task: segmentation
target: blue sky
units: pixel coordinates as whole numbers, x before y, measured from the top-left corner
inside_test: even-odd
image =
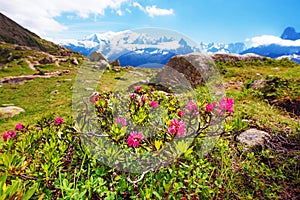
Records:
[[[243,42],[247,39],[264,35],[269,35],[280,36],[286,26],[293,26],[300,32],[300,0],[181,0],[76,0],[11,0],[1,2],[0,11],[1,12],[27,28],[46,38],[61,39],[79,39],[95,32],[119,31],[138,28],[151,27],[165,28],[179,32],[187,36],[197,42]]]

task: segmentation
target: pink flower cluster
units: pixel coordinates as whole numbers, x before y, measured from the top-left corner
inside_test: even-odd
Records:
[[[19,123],[15,126],[15,130],[20,131],[24,128],[24,127],[22,123]]]
[[[12,139],[16,138],[17,134],[16,135],[16,131],[22,131],[24,127],[25,126],[21,123],[19,123],[15,126],[15,130],[9,130],[4,133],[3,136],[4,141],[6,141],[11,138],[14,138]]]
[[[149,102],[149,106],[152,108],[158,108],[159,105],[157,101],[152,100]]]
[[[59,117],[54,120],[54,124],[58,126],[59,125],[64,124],[64,120],[61,118]]]
[[[3,135],[4,142],[5,141],[6,141],[11,138],[14,138],[12,139],[16,138],[16,134],[15,130],[10,130],[6,131]]]
[[[232,98],[222,97],[219,103],[219,105],[216,111],[217,116],[218,115],[222,115],[227,111],[231,114],[233,111],[234,99]],[[205,110],[208,112],[212,112],[216,107],[217,102],[213,102],[211,103],[207,105],[206,104]]]
[[[221,98],[219,105],[219,109],[225,111],[227,111],[231,114],[233,111],[234,99],[232,98],[226,98],[228,97],[224,98],[225,97]]]
[[[176,134],[178,138],[184,137],[186,134],[186,129],[184,121],[178,121],[175,117],[171,122],[168,129],[169,132],[174,135],[175,134]]]
[[[143,133],[135,131],[133,132],[131,132],[127,140],[127,144],[129,147],[133,147],[135,148],[140,146],[140,141],[144,140],[143,139]]]
[[[196,102],[190,101],[189,101],[187,105],[185,107],[189,112],[189,114],[196,116],[199,114],[199,108]]]
[[[90,98],[90,102],[93,103],[94,103],[100,99],[99,95],[100,94],[96,93]]]
[[[116,124],[119,126],[120,124],[122,128],[123,127],[127,125],[126,122],[127,121],[123,118],[117,118],[116,120]]]
[[[184,115],[186,113],[182,110],[178,110],[177,114],[181,119]]]
[[[138,93],[142,90],[142,86],[137,86],[135,90],[136,93]]]

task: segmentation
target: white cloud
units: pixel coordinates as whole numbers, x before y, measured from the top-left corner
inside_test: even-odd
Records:
[[[56,32],[66,30],[67,28],[65,25],[61,24],[54,19],[59,16],[64,12],[71,12],[83,18],[88,18],[91,14],[96,16],[99,15],[104,15],[106,9],[111,9],[115,11],[118,15],[122,15],[121,6],[124,3],[129,2],[129,0],[88,0],[90,1],[82,0],[52,0],[48,1],[40,0],[9,0],[1,2],[0,12],[1,12],[23,26],[27,28],[41,36],[45,36],[50,32]]]
[[[174,10],[172,9],[165,9],[157,8],[156,5],[152,5],[154,6],[146,6],[146,14],[147,12],[150,17],[159,16],[174,15]]]
[[[279,37],[271,35],[264,35],[260,36],[254,37],[250,39],[245,39],[247,40],[245,41],[250,43],[250,46],[255,47],[262,45],[266,45],[275,44],[283,46],[300,46],[300,39],[298,40],[293,41],[291,40],[286,40],[282,39]]]
[[[167,9],[157,8],[157,6],[155,5],[150,6],[146,6],[145,8],[140,4],[137,2],[133,2],[133,6],[138,8],[142,11],[144,12],[151,17],[160,16],[174,15],[174,10],[172,9]]]
[[[145,12],[145,10],[142,5],[137,2],[133,2],[133,6],[138,8],[142,11]]]

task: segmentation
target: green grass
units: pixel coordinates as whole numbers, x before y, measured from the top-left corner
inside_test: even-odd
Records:
[[[300,66],[286,60],[278,61],[268,59],[264,62],[239,63],[235,64],[225,63],[217,63],[218,67],[223,69],[222,78],[224,82],[231,82],[242,81],[244,86],[226,88],[226,96],[235,98],[234,114],[224,122],[225,131],[211,151],[203,156],[201,152],[203,139],[198,137],[191,152],[180,156],[175,162],[156,171],[147,173],[140,182],[133,184],[127,181],[129,176],[133,181],[139,179],[141,174],[131,174],[108,167],[104,165],[91,155],[89,151],[81,146],[79,135],[74,132],[71,118],[72,92],[78,69],[74,67],[68,68],[68,63],[58,69],[70,69],[70,73],[61,76],[44,79],[39,78],[20,84],[14,85],[4,84],[0,89],[0,104],[11,104],[24,108],[26,112],[11,118],[0,119],[0,133],[13,128],[19,122],[30,125],[30,129],[19,139],[10,143],[1,142],[4,146],[0,153],[5,155],[6,161],[0,159],[0,174],[8,173],[8,181],[15,180],[20,181],[19,192],[23,190],[27,192],[30,187],[39,186],[32,199],[37,199],[42,196],[46,199],[52,199],[57,194],[66,199],[71,196],[75,199],[80,199],[80,194],[86,198],[103,199],[150,199],[180,199],[184,196],[188,199],[290,199],[299,196],[300,184],[299,152],[300,132],[299,117],[290,114],[281,108],[272,105],[263,95],[263,91],[254,91],[244,85],[255,80],[269,76],[274,77],[280,77],[280,81],[285,81],[289,82],[288,86],[282,84],[274,91],[266,90],[276,98],[299,96],[298,84],[300,79]],[[105,71],[97,87],[99,90],[106,91],[121,86],[125,87],[139,80],[144,80],[152,76],[155,70],[143,69],[122,69],[121,72]],[[245,151],[242,145],[236,142],[236,136],[243,131],[250,128],[256,128],[266,131],[274,136],[265,147],[255,149],[251,152]],[[63,117],[68,122],[60,128],[51,125],[55,117]],[[197,88],[197,98],[208,98],[204,88]],[[41,70],[56,70],[56,66],[46,65]],[[87,79],[93,77],[95,70],[90,70]],[[42,116],[47,116],[36,125],[36,121]],[[18,72],[22,71],[22,66],[15,66]],[[36,178],[31,180],[20,175]],[[12,70],[8,74],[16,73]],[[52,92],[58,89],[58,93]]]
[[[0,67],[0,79],[5,77],[12,76],[18,76],[23,75],[34,74],[34,72],[33,70],[29,68],[28,63],[24,60],[15,60],[17,61],[13,61],[8,64],[4,65]]]

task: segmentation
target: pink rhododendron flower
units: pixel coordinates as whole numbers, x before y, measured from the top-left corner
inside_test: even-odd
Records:
[[[96,93],[91,97],[90,98],[90,102],[93,103],[94,103],[100,99],[100,98],[98,93]]]
[[[146,97],[143,96],[141,99],[141,101],[145,103],[146,101]]]
[[[15,126],[15,130],[20,131],[24,128],[24,127],[22,123],[19,123]]]
[[[207,105],[206,104],[205,110],[208,112],[210,112],[214,110],[216,103],[217,102],[213,102],[211,103]]]
[[[116,123],[117,125],[121,124],[122,127],[126,126],[126,120],[123,118],[118,118],[116,119]]]
[[[142,90],[142,86],[137,86],[135,90],[136,94],[137,93]]]
[[[149,106],[153,108],[157,108],[159,105],[157,101],[152,101],[154,100],[150,101]]]
[[[54,124],[56,125],[60,125],[64,123],[64,120],[61,118],[59,117],[55,119]]]
[[[197,116],[199,113],[199,108],[196,102],[190,101],[189,101],[187,105],[185,107],[188,111],[189,109],[190,114]]]
[[[132,94],[129,94],[130,99],[133,99],[135,95],[133,94],[135,93],[130,93]]]
[[[184,115],[186,113],[182,110],[178,110],[177,114],[181,119]]]
[[[143,140],[143,134],[141,132],[133,131],[135,132],[131,132],[127,140],[127,145],[130,147],[135,147],[133,148],[140,146],[140,142],[139,141]]]
[[[182,138],[180,137],[184,137],[186,133],[186,129],[185,126],[184,121],[178,121],[175,117],[171,122],[168,129],[169,132],[174,135],[175,134],[177,133],[177,137]]]
[[[9,130],[7,131],[3,134],[3,138],[5,142],[6,141],[11,138],[16,138],[16,132],[13,130]]]
[[[219,109],[221,110],[228,111],[230,113],[234,112],[233,111],[234,100],[235,99],[231,98],[222,97],[219,103]]]
[[[8,131],[4,133],[3,136],[4,141],[6,141],[11,138],[10,133],[9,135]]]

